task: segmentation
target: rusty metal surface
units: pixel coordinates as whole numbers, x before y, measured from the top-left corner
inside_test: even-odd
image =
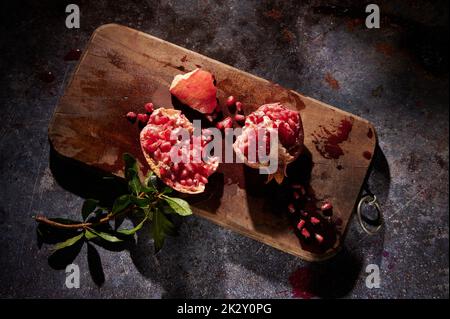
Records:
[[[1,231],[0,265],[2,269],[0,295],[4,297],[270,297],[295,297],[292,275],[305,267],[312,269],[312,275],[327,278],[326,282],[318,277],[314,295],[321,297],[377,298],[416,297],[448,297],[448,3],[416,1],[408,5],[402,1],[379,1],[382,12],[381,30],[368,30],[363,26],[364,12],[358,1],[338,1],[335,6],[325,2],[221,1],[218,7],[215,2],[171,1],[152,2],[128,1],[79,2],[82,15],[80,30],[68,30],[65,26],[65,4],[60,1],[2,3],[1,20],[8,28],[1,28],[0,97],[3,122],[0,131],[0,219]],[[96,284],[101,276],[88,265],[86,246],[75,260],[81,270],[81,289],[68,289],[64,287],[65,274],[59,263],[47,259],[49,252],[46,248],[38,249],[32,215],[43,212],[53,215],[77,216],[84,196],[88,196],[97,187],[93,180],[86,184],[75,166],[62,165],[50,150],[47,138],[47,127],[55,106],[76,63],[63,59],[71,49],[83,48],[92,32],[100,25],[113,22],[130,26],[203,54],[368,119],[377,129],[379,145],[366,187],[378,197],[384,213],[386,226],[379,234],[369,237],[359,228],[356,219],[352,219],[343,251],[327,263],[311,265],[296,258],[197,218],[192,218],[182,223],[179,236],[169,240],[161,254],[153,255],[150,238],[143,234],[135,245],[116,252],[98,247],[104,281],[100,289]],[[378,264],[381,271],[381,288],[367,289],[365,267],[370,264]]]

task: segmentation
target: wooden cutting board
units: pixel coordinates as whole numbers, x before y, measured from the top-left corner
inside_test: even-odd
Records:
[[[227,96],[233,95],[245,104],[246,115],[263,103],[281,102],[288,107],[300,111],[303,120],[306,151],[289,169],[289,180],[294,181],[299,180],[307,186],[312,203],[318,206],[325,200],[330,200],[334,207],[331,220],[336,226],[338,240],[325,250],[312,249],[300,241],[294,231],[286,209],[291,190],[287,186],[279,187],[273,182],[265,185],[264,179],[257,171],[246,167],[242,164],[221,164],[217,173],[211,176],[206,193],[187,198],[195,213],[218,224],[309,261],[319,261],[333,256],[339,249],[371,160],[376,142],[375,130],[368,121],[250,74],[144,33],[119,25],[110,24],[99,27],[94,33],[57,107],[49,127],[49,138],[54,149],[62,156],[73,159],[108,173],[123,176],[122,153],[127,152],[134,154],[144,170],[148,168],[140,149],[138,127],[129,123],[123,116],[130,110],[142,112],[144,103],[151,101],[157,106],[172,107],[172,101],[168,88],[174,76],[201,67],[213,73],[217,82],[219,102],[223,103]]]

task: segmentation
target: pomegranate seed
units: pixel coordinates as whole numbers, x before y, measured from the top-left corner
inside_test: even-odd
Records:
[[[164,167],[160,167],[159,171],[161,176],[165,176],[167,172],[167,171]]]
[[[323,236],[322,236],[319,234],[315,234],[315,236],[316,240],[320,243],[322,243],[324,239]]]
[[[297,225],[297,229],[300,230],[302,229],[305,224],[305,221],[302,219],[301,218]]]
[[[147,102],[144,106],[146,112],[148,113],[152,113],[154,111],[154,107],[153,103],[149,102],[148,104]]]
[[[235,121],[239,122],[241,123],[245,121],[245,116],[240,114],[236,114],[234,117]]]
[[[138,115],[134,112],[128,112],[126,115],[126,117],[129,121],[134,122],[136,120],[137,116]]]
[[[304,238],[309,238],[310,236],[310,235],[309,231],[305,228],[304,227],[301,231],[302,236],[306,237]]]
[[[328,211],[333,209],[333,207],[331,203],[330,202],[326,202],[321,206],[321,210],[324,211]]]
[[[143,124],[146,124],[148,122],[149,116],[146,114],[141,113],[137,115],[138,121]]]
[[[161,151],[167,153],[165,152],[169,152],[172,146],[170,142],[163,142],[160,147],[160,149]]]
[[[296,211],[294,206],[292,203],[288,205],[288,209],[290,213],[295,213],[295,211]]]
[[[229,96],[226,101],[226,105],[227,107],[231,107],[231,106],[235,105],[236,101],[236,100],[234,96]]]
[[[235,103],[236,107],[236,111],[238,112],[242,112],[243,109],[242,104],[242,103],[238,101]]]
[[[311,218],[310,220],[313,225],[316,225],[320,223],[320,220],[319,219],[315,217],[311,217]]]
[[[217,106],[215,108],[214,112],[219,113],[222,111],[221,107],[218,103]],[[216,115],[217,117],[217,114]]]
[[[298,200],[300,197],[299,193],[295,191],[293,193],[294,199]]]
[[[223,130],[224,129],[223,122],[219,122],[217,123],[216,124],[216,128],[220,130]]]

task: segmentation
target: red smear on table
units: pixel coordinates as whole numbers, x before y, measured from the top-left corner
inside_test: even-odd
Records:
[[[385,251],[383,251],[382,254],[383,257],[389,257],[389,252]]]
[[[304,267],[298,269],[291,274],[289,278],[289,282],[292,288],[292,296],[296,298],[310,299],[315,296],[313,292],[314,276],[313,272],[309,267]]]
[[[263,13],[263,15],[269,18],[276,20],[278,20],[282,18],[282,12],[276,9],[270,9],[272,10]]]
[[[186,62],[187,60],[187,56],[185,55],[179,60],[182,62]]]
[[[363,157],[368,160],[369,160],[373,157],[372,156],[371,152],[368,151],[364,151],[363,153]]]
[[[394,49],[390,44],[386,43],[377,43],[375,46],[376,51],[390,57],[393,55],[394,51]]]
[[[373,132],[371,128],[369,128],[367,135],[370,140],[373,136]]]
[[[325,81],[329,84],[332,89],[336,90],[340,89],[340,86],[338,81],[329,73],[327,73],[325,77]]]
[[[346,22],[346,25],[349,32],[350,32],[354,31],[355,27],[356,27],[363,24],[363,19],[359,18],[354,18],[356,19],[352,19]]]
[[[80,59],[82,52],[80,49],[72,49],[65,55],[64,60],[67,61],[76,61]]]
[[[332,123],[333,128],[327,128],[319,124],[319,129],[312,134],[314,143],[318,152],[326,159],[336,159],[343,155],[344,155],[343,151],[339,144],[347,140],[352,129],[353,123],[353,119],[351,116],[350,118],[341,120],[337,127]]]

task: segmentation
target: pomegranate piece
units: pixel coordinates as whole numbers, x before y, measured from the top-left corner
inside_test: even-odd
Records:
[[[141,113],[137,115],[137,117],[138,121],[142,124],[146,124],[149,118],[149,116],[147,114]]]
[[[297,229],[300,230],[304,227],[305,223],[306,223],[305,220],[301,219],[300,220],[297,225]]]
[[[187,118],[179,110],[160,108],[153,112],[149,119],[147,124],[141,132],[140,137],[141,148],[150,167],[161,180],[169,186],[180,192],[194,194],[203,192],[208,181],[208,177],[215,172],[218,166],[218,158],[202,158],[204,148],[208,142],[208,138],[204,134],[194,135],[194,128]],[[172,132],[179,133],[183,133],[189,136],[188,141],[171,138]],[[172,160],[174,152],[178,157],[179,161]]]
[[[144,106],[146,112],[150,114],[154,111],[154,107],[153,103],[149,102],[150,103],[146,103]]]
[[[243,123],[245,120],[245,116],[241,114],[236,114],[234,117],[235,121],[239,123]]]
[[[288,205],[288,209],[290,213],[295,213],[296,210],[293,204],[292,203]]]
[[[322,243],[324,239],[322,235],[321,237],[321,235],[316,233],[315,235],[315,239],[319,242],[317,243]]]
[[[329,211],[333,209],[333,207],[331,203],[330,202],[326,202],[321,206],[321,210],[325,212],[325,211]]]
[[[310,220],[313,225],[316,225],[320,223],[320,220],[319,219],[315,217],[311,217],[311,218]]]
[[[136,120],[137,116],[138,115],[134,112],[129,112],[126,114],[126,118],[131,122],[134,122]]]
[[[232,128],[233,127],[233,123],[231,117],[226,117],[226,118],[216,124],[216,129],[217,127],[220,131],[221,130],[228,128]]]
[[[280,185],[286,175],[286,167],[300,155],[303,149],[304,135],[301,118],[299,113],[285,107],[280,103],[264,104],[246,117],[245,123],[242,133],[236,140],[233,147],[237,155],[243,160],[245,164],[253,168],[258,168],[267,167],[269,163],[262,163],[257,160],[249,160],[247,151],[250,146],[255,147],[254,145],[260,144],[250,138],[262,134],[254,134],[261,131],[265,134],[264,141],[266,151],[265,155],[278,156],[278,170],[274,173],[269,175],[268,181],[274,178]],[[276,130],[278,134],[278,149],[275,154],[270,154],[271,145],[270,137]]]
[[[196,69],[191,72],[181,75],[176,75],[170,87],[170,93],[177,97],[180,102],[204,114],[209,114],[213,113],[217,106],[217,102],[216,97],[217,89],[214,84],[214,79],[212,74],[201,69]]]
[[[306,239],[310,237],[310,235],[309,231],[305,228],[304,227],[301,231],[301,235],[306,238]]]
[[[240,111],[241,113],[243,109],[242,104],[240,101],[238,101],[235,103],[236,107],[236,111],[240,113]]]
[[[227,107],[231,107],[235,105],[236,101],[236,100],[234,96],[229,96],[226,101],[226,105]]]

